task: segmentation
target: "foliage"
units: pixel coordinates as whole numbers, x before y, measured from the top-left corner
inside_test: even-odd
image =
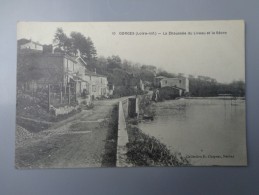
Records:
[[[217,96],[220,94],[229,94],[234,96],[238,96],[242,97],[245,96],[245,85],[244,81],[234,81],[228,84],[219,83],[214,79],[210,79],[206,77],[206,79],[203,77],[201,77],[196,78],[189,78],[189,81],[190,93],[192,96],[205,97],[213,96]]]
[[[37,66],[34,64],[38,64],[37,58],[32,57],[36,54],[33,53],[29,55],[31,56],[29,57],[23,57],[22,54],[17,56],[17,81],[22,82],[27,82],[33,80],[38,80],[42,78],[43,74],[41,69]]]
[[[170,100],[175,99],[180,96],[179,94],[179,90],[174,88],[168,87],[164,87],[160,89],[159,90],[158,99],[159,101],[164,100]]]
[[[96,50],[92,41],[90,38],[91,37],[87,37],[79,32],[71,32],[70,37],[67,36],[64,32],[62,28],[57,28],[57,30],[54,36],[54,38],[53,42],[58,49],[55,51],[64,52],[71,55],[78,55],[78,52],[80,52],[81,57],[87,62],[91,62],[95,60],[96,54]]]
[[[213,82],[204,80],[197,78],[190,78],[189,81],[190,94],[193,96],[199,96],[203,97],[210,96],[217,96],[218,94],[218,88],[219,84],[217,82]]]
[[[88,36],[87,39],[84,35],[78,32],[72,32],[70,35],[71,38],[70,38],[72,45],[71,49],[74,55],[77,55],[77,52],[80,51],[81,57],[83,57],[87,62],[91,62],[96,56],[96,50],[92,41]]]
[[[177,75],[172,73],[166,72],[168,71],[160,70],[157,74],[157,76],[162,76],[170,78],[174,78],[178,76]]]
[[[127,145],[128,150],[127,155],[128,161],[137,166],[186,166],[190,165],[189,161],[179,153],[171,154],[170,150],[162,143],[159,140],[152,136],[152,137],[145,134],[140,130],[136,127],[131,126],[130,125],[129,130],[131,133],[131,137],[130,141]]]
[[[43,53],[52,53],[53,47],[51,44],[49,45],[43,45]]]
[[[55,33],[53,42],[56,47],[57,45],[57,49],[58,47],[60,51],[63,51],[67,53],[71,53],[71,49],[72,45],[71,39],[65,34],[62,28],[57,28],[56,33]]]

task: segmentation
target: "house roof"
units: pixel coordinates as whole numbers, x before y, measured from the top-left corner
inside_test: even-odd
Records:
[[[87,82],[85,83],[89,84],[89,82],[85,80],[78,76],[73,75],[73,79],[78,81]]]
[[[86,71],[85,74],[86,75],[100,77],[106,77],[106,76],[98,74],[94,72],[88,71]]]
[[[68,59],[76,63],[78,62],[76,59],[76,57],[68,55],[69,54],[61,54],[61,56],[63,56]]]
[[[185,89],[174,86],[166,86],[161,88],[171,88],[179,90],[183,90]]]
[[[158,76],[154,78],[162,78],[160,79],[164,78],[168,78],[164,76]]]
[[[160,81],[165,80],[179,80],[179,78],[164,78]]]
[[[25,39],[22,44],[21,42],[21,45],[24,45],[31,42],[32,43],[36,45],[43,46],[43,45],[37,42],[30,40],[26,41]]]
[[[21,39],[20,39],[16,42],[18,42],[18,45],[23,45],[29,42],[30,42],[30,40],[23,38]]]
[[[83,64],[87,65],[87,64],[84,59],[80,56],[79,56],[75,59],[79,60],[83,62]]]

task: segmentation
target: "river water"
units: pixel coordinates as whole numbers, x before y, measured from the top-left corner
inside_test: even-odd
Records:
[[[140,129],[144,132],[159,139],[162,143],[166,144],[173,153],[178,152],[189,159],[192,165],[199,166],[208,165],[246,165],[246,133],[245,110],[245,100],[236,100],[236,101],[217,99],[181,99],[177,100],[171,100],[152,104],[156,112],[156,115],[153,121],[143,122],[139,124]]]

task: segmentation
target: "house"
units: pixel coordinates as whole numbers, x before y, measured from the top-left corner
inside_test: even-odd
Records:
[[[162,76],[158,76],[154,78],[154,87],[158,87],[157,88],[161,87],[161,85],[160,81],[165,78],[168,78],[163,76]]]
[[[21,47],[18,49],[25,50],[30,50],[43,51],[43,45],[40,44],[40,43],[32,41],[33,40],[24,40],[19,46]]]
[[[189,92],[189,79],[185,77],[169,78],[162,76],[157,76],[159,77],[155,77],[154,82],[154,86],[158,88],[170,87],[176,89],[177,91],[178,89],[181,96],[182,92],[187,93]]]
[[[90,84],[87,92],[90,94],[93,99],[101,97],[109,95],[108,94],[108,82],[107,77],[96,73],[97,72],[92,72],[86,69],[83,78],[86,81]]]
[[[106,95],[111,96],[114,94],[114,90],[115,88],[114,84],[108,82],[108,94]]]
[[[179,88],[185,91],[185,92],[189,92],[189,79],[185,77],[180,77],[178,78],[164,78],[160,80],[160,84],[161,88],[166,87],[174,87]]]
[[[48,53],[45,54],[41,53],[19,53],[18,56],[18,67],[23,65],[23,70],[27,69],[30,71],[26,73],[26,76],[32,78],[27,78],[27,82],[26,82],[24,87],[28,90],[35,90],[43,85],[48,84],[57,84],[61,85],[64,90],[64,93],[67,93],[68,87],[70,87],[72,91],[78,96],[80,96],[83,90],[88,88],[90,84],[86,81],[82,79],[85,71],[85,66],[81,59],[77,57],[73,57],[65,54],[55,53],[56,54]]]
[[[107,77],[90,71],[86,69],[87,63],[79,56],[71,56],[66,54],[58,53],[18,53],[18,66],[22,65],[29,66],[28,70],[32,70],[26,74],[33,77],[26,83],[26,90],[35,90],[43,84],[49,83],[54,84],[60,84],[64,90],[64,93],[67,94],[69,89],[72,93],[76,94],[76,97],[80,97],[83,92],[92,97],[97,97],[106,96],[108,92],[107,90],[108,84]],[[33,73],[37,72],[37,74]]]

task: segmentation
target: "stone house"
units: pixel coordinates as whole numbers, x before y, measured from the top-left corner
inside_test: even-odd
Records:
[[[93,99],[96,98],[102,97],[106,97],[108,94],[108,82],[107,77],[96,73],[97,72],[92,72],[86,69],[85,72],[85,76],[84,74],[83,79],[89,83],[90,84],[87,90],[87,93],[90,94]]]
[[[18,66],[23,66],[23,70],[25,70],[27,65],[29,71],[26,73],[27,77],[33,77],[27,79],[26,85],[26,89],[29,90],[37,89],[41,84],[49,83],[50,84],[61,84],[65,89],[69,86],[74,86],[77,94],[78,95],[90,84],[82,79],[85,69],[84,65],[81,60],[77,57],[72,57],[68,55],[64,54],[56,53],[55,54],[49,53],[44,54],[42,53],[22,53],[18,55]]]
[[[43,45],[40,44],[40,43],[32,41],[33,40],[27,40],[29,41],[24,41],[23,44],[21,44],[19,49],[26,50],[24,49],[28,50],[32,50],[43,51]]]
[[[185,77],[172,78],[168,78],[163,76],[158,76],[160,77],[155,77],[154,82],[155,87],[161,88],[168,87],[174,87],[174,88],[183,90],[186,93],[190,92],[189,91],[189,79]]]
[[[69,86],[71,88],[72,92],[76,94],[76,97],[80,97],[84,91],[89,95],[95,97],[106,96],[107,90],[107,77],[91,72],[86,69],[87,63],[79,56],[70,56],[66,54],[58,53],[41,53],[28,52],[24,53],[18,53],[18,62],[17,67],[22,66],[22,71],[26,69],[27,65],[29,72],[26,73],[27,77],[33,77],[27,79],[26,83],[19,83],[25,85],[25,90],[35,90],[43,84],[60,84],[64,90],[66,94]]]
[[[154,78],[154,87],[158,87],[157,88],[161,87],[161,85],[160,81],[165,78],[168,78],[163,76],[162,76],[158,76]]]

